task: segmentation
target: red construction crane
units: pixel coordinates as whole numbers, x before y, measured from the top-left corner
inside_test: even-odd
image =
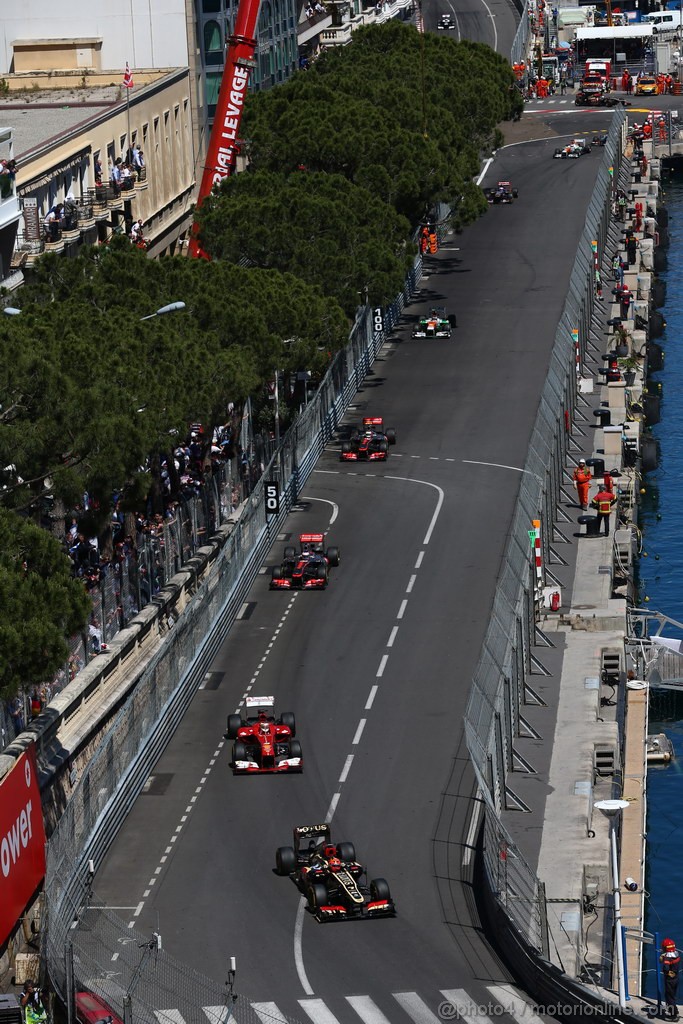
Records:
[[[230,38],[224,70],[197,201],[198,208],[214,187],[234,172],[238,149],[237,142],[250,73],[256,65],[254,57],[256,43],[255,34],[261,0],[239,0],[234,33]],[[195,221],[189,244],[189,256],[204,256],[196,235],[197,225]]]

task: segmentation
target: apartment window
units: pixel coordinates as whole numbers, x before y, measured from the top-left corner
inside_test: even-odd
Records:
[[[204,61],[207,66],[220,65],[223,63],[223,40],[220,26],[218,22],[212,20],[206,22],[204,26]]]
[[[215,113],[221,83],[222,75],[220,72],[210,72],[206,74],[206,100],[209,118],[213,117]]]

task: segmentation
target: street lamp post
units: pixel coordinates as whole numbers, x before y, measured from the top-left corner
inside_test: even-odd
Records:
[[[186,308],[185,302],[180,301],[176,301],[161,307],[155,312],[149,315],[140,318],[140,322],[154,318],[158,316],[162,316],[173,312],[182,310]]]

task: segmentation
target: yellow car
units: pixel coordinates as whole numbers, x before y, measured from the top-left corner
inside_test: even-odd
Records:
[[[644,75],[636,82],[636,95],[657,95],[657,81],[655,77],[650,75]]]

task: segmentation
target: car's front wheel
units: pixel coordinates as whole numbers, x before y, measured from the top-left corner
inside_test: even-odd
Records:
[[[290,875],[296,870],[297,864],[297,860],[295,852],[292,847],[279,847],[276,852],[276,870],[278,875]]]
[[[382,878],[378,878],[370,881],[370,892],[373,900],[382,901],[389,901],[391,898],[390,888],[386,880]]]
[[[311,909],[315,910],[328,905],[328,896],[326,887],[321,883],[312,883],[309,887],[307,893],[308,902]]]

